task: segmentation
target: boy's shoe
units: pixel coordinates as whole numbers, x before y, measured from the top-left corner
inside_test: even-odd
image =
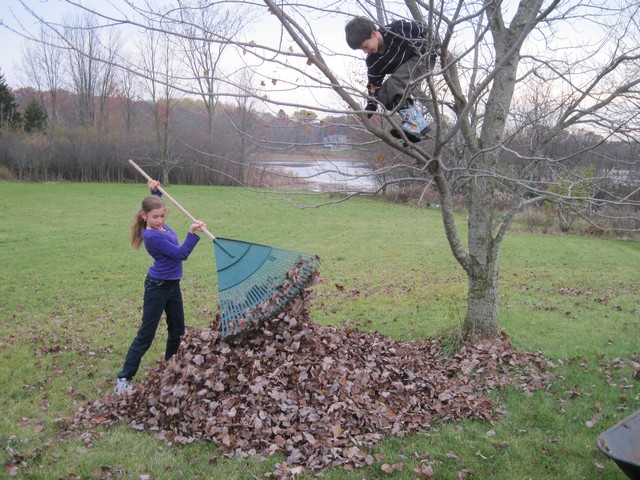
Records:
[[[400,116],[402,130],[405,132],[409,140],[414,143],[421,141],[422,137],[430,131],[430,126],[425,117],[413,100],[409,99],[403,107],[398,112]],[[392,134],[399,137],[399,132],[392,131]]]
[[[131,392],[133,387],[132,386],[126,378],[119,378],[116,385],[113,391],[117,394],[122,394],[126,393]]]
[[[421,136],[417,136],[412,133],[407,132],[403,130],[408,140],[412,143],[417,143],[423,141],[427,135],[431,130],[431,126],[427,126],[421,133]],[[394,137],[398,139],[403,140],[402,137],[400,132],[396,129],[391,129],[390,133]],[[408,145],[403,141],[404,146]]]

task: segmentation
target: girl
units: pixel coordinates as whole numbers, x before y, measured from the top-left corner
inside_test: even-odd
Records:
[[[154,261],[153,265],[149,268],[145,284],[142,320],[141,325],[127,353],[122,370],[118,373],[115,393],[119,394],[130,391],[132,387],[129,382],[137,372],[143,356],[151,345],[164,310],[166,316],[168,334],[164,359],[167,360],[176,353],[185,330],[184,311],[180,283],[182,276],[182,262],[188,258],[200,238],[194,233],[207,226],[199,220],[190,226],[184,242],[180,245],[177,235],[165,222],[167,210],[161,199],[161,194],[158,190],[159,182],[155,180],[149,180],[148,184],[152,193],[142,201],[142,207],[134,219],[131,234],[131,247],[137,250],[142,242]]]

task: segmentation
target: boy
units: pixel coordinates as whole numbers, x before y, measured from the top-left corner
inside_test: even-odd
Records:
[[[366,17],[355,17],[345,27],[346,41],[353,50],[363,50],[367,55],[366,60],[368,80],[368,93],[371,97],[364,109],[373,112],[377,110],[377,101],[389,110],[393,110],[404,98],[405,102],[399,110],[402,129],[410,141],[418,142],[430,131],[430,127],[424,116],[408,93],[410,82],[426,72],[426,67],[422,56],[427,53],[426,29],[421,25],[413,21],[398,20],[378,30],[374,22]],[[436,56],[441,51],[436,46],[435,51],[430,52],[429,63],[432,67]],[[399,138],[399,133],[394,130],[392,134]]]

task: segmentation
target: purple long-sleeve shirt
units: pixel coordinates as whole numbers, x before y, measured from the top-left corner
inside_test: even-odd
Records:
[[[162,225],[166,231],[151,229],[146,229],[142,231],[142,236],[146,250],[151,255],[154,260],[154,264],[150,267],[148,273],[150,277],[159,280],[178,280],[182,278],[182,262],[187,259],[200,239],[198,235],[188,232],[184,242],[180,244],[176,233],[167,224]]]

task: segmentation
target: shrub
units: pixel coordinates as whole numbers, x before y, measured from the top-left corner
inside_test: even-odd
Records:
[[[4,181],[13,180],[13,176],[11,172],[6,166],[2,165],[0,165],[0,180]]]
[[[516,217],[516,222],[522,224],[523,228],[528,232],[538,232],[549,233],[553,223],[553,219],[547,215],[538,207],[530,206],[523,209]]]

